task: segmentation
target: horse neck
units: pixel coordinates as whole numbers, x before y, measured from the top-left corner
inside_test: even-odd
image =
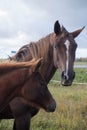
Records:
[[[10,101],[16,96],[20,96],[18,95],[19,93],[19,89],[21,89],[21,85],[22,87],[27,79],[27,72],[28,70],[24,68],[25,69],[19,69],[6,74],[7,75],[4,75],[0,76],[0,110],[4,108],[8,103]]]
[[[53,52],[53,47],[54,37],[54,33],[51,34],[35,43],[32,44],[32,42],[30,46],[29,44],[30,47],[29,50],[33,58],[41,58],[42,57],[43,58],[43,62],[42,63],[39,71],[41,74],[45,79],[47,83],[50,81],[54,74],[56,70],[55,66],[54,68]]]

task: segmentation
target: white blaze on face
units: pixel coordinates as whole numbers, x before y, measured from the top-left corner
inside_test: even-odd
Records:
[[[67,81],[69,77],[68,75],[68,71],[69,61],[69,51],[70,41],[68,40],[66,40],[64,44],[65,44],[66,48],[66,69],[65,76],[67,77]]]

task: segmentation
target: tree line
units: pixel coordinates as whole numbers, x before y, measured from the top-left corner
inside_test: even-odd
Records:
[[[79,62],[87,62],[87,58],[76,58],[76,61]]]

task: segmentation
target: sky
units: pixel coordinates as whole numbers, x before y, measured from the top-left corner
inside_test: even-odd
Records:
[[[83,57],[87,57],[87,0],[1,0],[3,1],[0,0],[0,58],[5,58],[9,56],[7,55],[12,55],[11,51],[18,51],[18,49],[24,45],[29,43],[31,41],[36,41],[49,34],[53,32],[54,24],[56,20],[59,20],[60,24],[64,26],[69,32],[72,32],[85,26],[85,28],[77,38],[75,39],[78,45],[78,48],[76,52],[76,57],[78,58]]]

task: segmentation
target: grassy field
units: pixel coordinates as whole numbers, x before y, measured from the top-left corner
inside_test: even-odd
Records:
[[[75,77],[74,82],[79,83],[86,83],[87,81],[87,68],[82,69],[84,68],[75,68]],[[57,71],[53,78],[53,80],[57,80],[60,81],[60,73]]]
[[[56,111],[53,113],[46,113],[44,110],[40,110],[40,111],[36,116],[32,118],[31,125],[31,130],[87,130],[87,85],[85,84],[80,84],[82,85],[76,84],[71,85],[73,86],[67,87],[63,87],[59,84],[61,83],[54,82],[50,82],[49,84],[49,88],[54,97],[56,101],[57,105]],[[76,77],[74,82],[83,83],[87,83],[87,69],[77,69],[77,68],[75,69],[76,73]],[[2,120],[0,124],[0,130],[12,130],[13,120]],[[55,80],[60,80],[58,71],[53,78]]]

